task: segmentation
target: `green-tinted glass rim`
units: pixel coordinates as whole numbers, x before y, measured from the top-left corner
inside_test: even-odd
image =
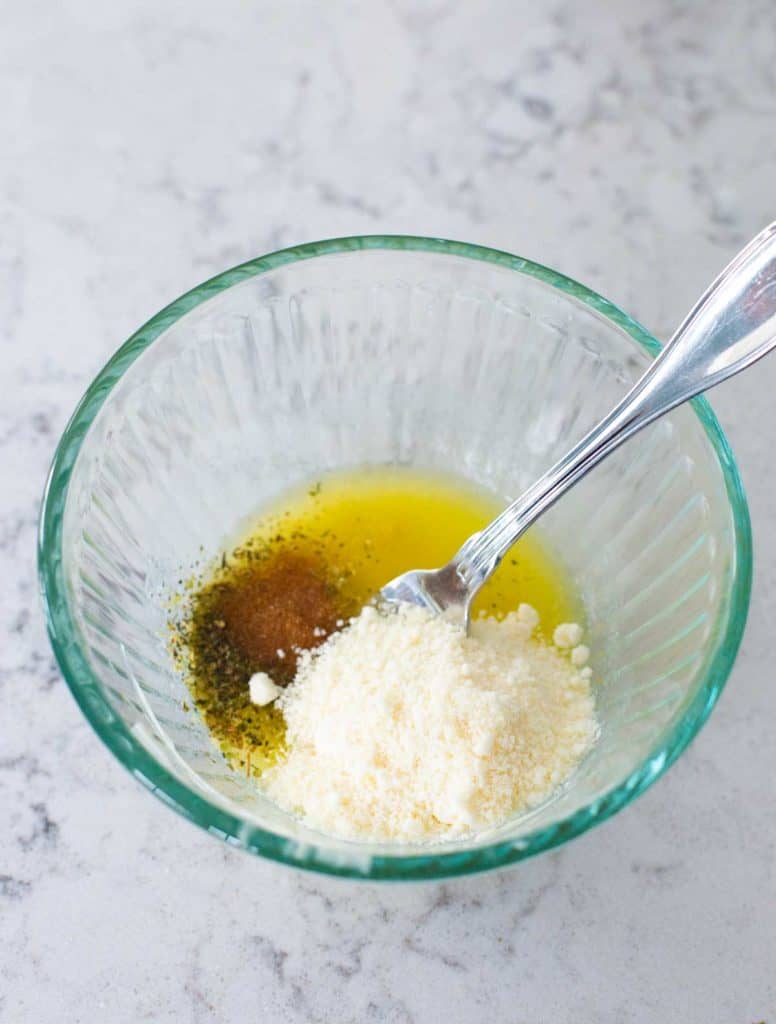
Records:
[[[262,856],[309,870],[346,877],[379,880],[427,880],[477,872],[510,864],[561,844],[611,816],[648,788],[676,759],[702,726],[719,696],[735,660],[746,621],[751,588],[752,562],[751,530],[747,502],[732,451],[708,403],[702,397],[691,402],[719,461],[732,510],[735,536],[735,564],[731,591],[714,649],[707,653],[704,682],[674,730],[624,782],[562,821],[514,840],[502,840],[470,851],[445,853],[443,849],[413,856],[389,855],[360,858],[357,846],[351,863],[324,847],[302,846],[248,823],[204,799],[155,760],[112,711],[81,649],[78,630],[70,611],[61,554],[64,509],[70,477],[84,437],[113,387],[133,362],[163,332],[190,310],[239,282],[298,261],[334,254],[366,250],[411,251],[457,256],[500,266],[535,278],[570,295],[619,326],[653,356],[661,349],[659,343],[640,325],[607,300],[581,284],[549,268],[505,252],[471,244],[434,238],[377,235],[349,237],[313,242],[268,254],[223,272],[176,299],[140,328],[111,358],[87,390],[66,427],[55,454],[44,493],[40,524],[38,554],[39,574],[50,639],[61,670],[79,706],[99,736],[118,759],[164,801],[204,829]]]

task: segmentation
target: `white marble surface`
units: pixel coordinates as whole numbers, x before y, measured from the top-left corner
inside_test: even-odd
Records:
[[[771,0],[642,0],[638,3],[411,0],[262,3],[258,0],[96,3],[91,0],[8,0],[0,5],[0,808],[0,1020],[11,1022],[444,1022],[645,1024],[658,1020],[723,1024],[776,1022],[776,696],[774,692],[776,358],[718,392],[712,399],[737,453],[750,498],[756,542],[756,574],[749,628],[728,689],[704,732],[666,778],[620,816],[567,847],[501,874],[415,888],[351,886],[261,863],[200,833],[141,790],[91,733],[52,662],[37,601],[33,548],[40,491],[56,439],[89,378],[130,331],[168,300],[221,268],[287,243],[354,232],[424,232],[492,244],[550,263],[598,288],[664,337],[712,273],[776,211],[776,9]]]

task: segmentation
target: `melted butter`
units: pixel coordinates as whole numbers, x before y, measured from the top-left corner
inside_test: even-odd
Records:
[[[282,685],[294,676],[294,639],[304,635],[307,647],[315,629],[318,644],[336,627],[336,622],[357,613],[392,578],[412,568],[434,568],[446,563],[469,535],[484,527],[503,507],[504,501],[457,478],[402,469],[367,469],[331,475],[285,494],[244,530],[216,561],[215,566],[195,587],[184,620],[175,628],[173,648],[185,670],[192,696],[212,733],[233,765],[255,776],[277,759],[284,746],[284,721],[277,708],[252,706],[247,692],[251,673],[265,670]],[[582,616],[580,600],[567,575],[534,529],[517,543],[476,598],[472,614],[502,617],[523,602],[533,605],[541,616],[540,632],[549,637],[560,622],[579,621]],[[276,617],[265,632],[261,616]]]
[[[253,525],[248,534],[255,540],[269,541],[280,528],[284,535],[297,532],[308,540],[301,546],[314,549],[341,580],[342,593],[359,608],[373,597],[387,581],[412,568],[438,568],[446,563],[470,535],[486,526],[503,508],[506,502],[460,478],[401,469],[370,469],[327,476],[313,485],[290,492]],[[548,637],[560,622],[580,621],[581,601],[565,571],[535,529],[520,539],[476,598],[472,613],[502,617],[525,601],[539,612],[542,630]]]

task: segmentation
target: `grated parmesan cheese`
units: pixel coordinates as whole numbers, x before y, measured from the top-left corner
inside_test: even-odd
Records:
[[[473,623],[469,637],[455,626],[419,608],[407,604],[389,615],[368,607],[318,649],[301,654],[296,678],[277,700],[287,722],[287,755],[263,774],[262,783],[271,798],[311,826],[337,836],[354,839],[418,841],[448,838],[503,822],[510,815],[542,801],[565,780],[592,744],[597,733],[588,669],[579,669],[565,652],[531,638],[539,617],[527,604],[501,622],[487,618]],[[569,631],[577,647],[583,631],[578,627]]]
[[[564,623],[557,626],[553,635],[553,641],[556,646],[560,648],[571,648],[579,644],[582,638],[582,627],[575,623]]]
[[[571,663],[577,667],[581,667],[585,665],[589,659],[590,651],[588,647],[583,644],[579,644],[572,649],[571,654]]]
[[[265,706],[271,703],[282,693],[282,689],[273,682],[269,675],[263,672],[257,672],[250,677],[249,684],[249,693],[251,702],[261,706]]]

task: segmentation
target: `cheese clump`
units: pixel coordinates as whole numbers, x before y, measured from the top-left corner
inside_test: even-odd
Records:
[[[261,781],[269,796],[308,825],[336,836],[357,840],[428,841],[454,837],[499,824],[513,814],[542,802],[568,777],[598,735],[588,669],[581,669],[562,651],[532,638],[539,616],[526,604],[503,620],[481,619],[472,623],[469,636],[454,625],[418,607],[405,605],[387,614],[369,606],[318,649],[301,654],[295,679],[276,701],[287,723],[287,754],[264,774]],[[576,644],[582,632],[573,631]]]

